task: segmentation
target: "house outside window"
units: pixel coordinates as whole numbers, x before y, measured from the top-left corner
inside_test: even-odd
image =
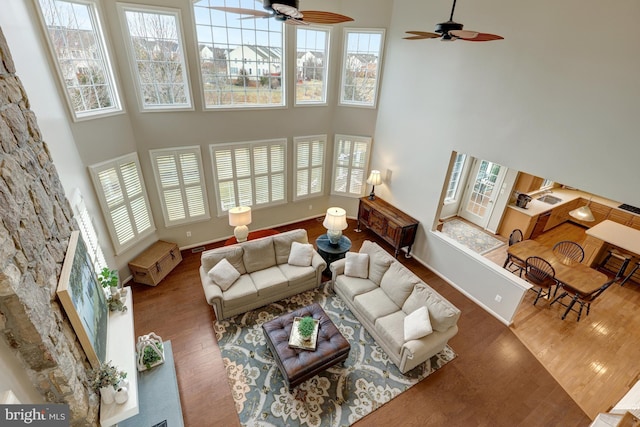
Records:
[[[286,103],[284,80],[284,64],[285,58],[283,22],[273,19],[266,19],[213,9],[218,6],[252,9],[264,12],[261,2],[249,2],[238,0],[226,0],[222,2],[209,0],[196,2],[193,7],[205,108],[209,109],[267,107],[283,107]]]
[[[287,191],[286,184],[286,176],[287,142],[285,138],[272,140],[210,145],[211,158],[214,172],[214,183],[216,188],[219,216],[224,215],[230,208],[239,206],[262,207],[277,205],[285,203]]]
[[[377,99],[385,31],[381,29],[361,29],[345,28],[344,33],[344,39],[342,72],[340,104],[345,105],[375,108]]]
[[[65,96],[74,120],[78,120],[122,112],[114,75],[98,14],[96,3],[92,1],[54,0],[38,0],[41,19],[46,30],[47,41],[55,59],[57,71],[65,90]]]
[[[296,41],[297,45],[296,66],[296,83],[295,88],[296,94],[295,99],[297,105],[326,105],[327,81],[330,30],[313,27],[296,27]]]
[[[326,135],[320,135],[316,136],[294,137],[295,163],[296,167],[294,177],[294,189],[295,187],[294,201],[322,195],[324,191],[324,175],[326,151],[326,143],[327,139]]]
[[[336,135],[334,143],[333,175],[332,184],[332,194],[358,198],[364,196],[366,184],[366,172],[369,162],[371,143],[371,138],[367,137],[340,135]]]
[[[155,228],[137,154],[132,153],[104,162],[89,166],[90,174],[109,230],[116,254],[120,254],[154,232]]]
[[[188,70],[185,60],[183,39],[180,14],[179,10],[125,4],[119,3],[118,7],[127,43],[127,48],[137,89],[138,99],[142,110],[157,110],[192,109]]]
[[[450,203],[455,201],[457,197],[459,188],[460,180],[466,158],[465,154],[458,153],[455,159],[447,189],[444,202],[446,203]]]

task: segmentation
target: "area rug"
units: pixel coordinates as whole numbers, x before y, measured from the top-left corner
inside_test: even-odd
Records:
[[[449,346],[428,361],[403,375],[343,303],[330,289],[327,283],[320,288],[297,295],[227,320],[213,322],[241,425],[248,426],[348,426],[380,407],[430,375],[457,356]],[[350,355],[343,365],[337,365],[310,379],[289,392],[266,344],[261,325],[287,312],[309,305],[318,302],[351,345]]]
[[[505,244],[496,238],[485,232],[468,224],[463,221],[456,219],[444,222],[442,232],[461,244],[482,255]]]

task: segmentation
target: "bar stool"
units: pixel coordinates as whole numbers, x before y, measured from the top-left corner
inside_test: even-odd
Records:
[[[617,280],[623,276],[626,269],[632,257],[631,255],[621,252],[616,249],[609,249],[607,255],[604,259],[599,265],[599,269],[615,274],[615,280]]]
[[[635,265],[631,271],[620,284],[620,286],[623,286],[627,281],[631,279],[634,274],[640,267],[640,261],[637,261]],[[640,280],[637,280],[637,283],[640,283]]]

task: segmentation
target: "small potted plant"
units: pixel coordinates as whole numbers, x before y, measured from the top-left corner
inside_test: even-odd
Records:
[[[100,364],[100,366],[91,370],[88,375],[89,386],[95,391],[99,392],[103,403],[110,404],[114,402],[115,394],[116,391],[119,387],[120,382],[126,378],[127,374],[125,371],[120,370],[109,361]]]
[[[124,302],[120,293],[115,293],[113,294],[108,296],[107,300],[107,304],[110,311],[116,311],[125,312],[127,311],[127,307]]]
[[[310,341],[313,334],[315,330],[315,322],[313,318],[309,316],[305,316],[300,319],[298,323],[298,332],[302,339],[306,341]]]
[[[114,269],[112,270],[105,266],[98,275],[98,279],[103,288],[109,289],[111,294],[115,293],[117,289],[119,280],[118,271]]]
[[[152,332],[150,334],[141,336],[138,339],[136,347],[138,353],[137,360],[137,366],[139,371],[147,370],[153,368],[153,367],[163,363],[165,359],[162,341],[160,337]]]

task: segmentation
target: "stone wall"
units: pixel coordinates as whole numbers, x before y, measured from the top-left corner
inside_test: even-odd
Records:
[[[18,77],[3,33],[0,28],[0,327],[1,337],[8,343],[24,366],[36,389],[50,402],[69,404],[73,426],[86,426],[97,425],[98,413],[98,397],[86,385],[86,372],[90,366],[64,311],[56,296],[56,289],[70,234],[75,227],[70,207],[48,150],[41,136],[34,113],[30,111],[28,98]]]

